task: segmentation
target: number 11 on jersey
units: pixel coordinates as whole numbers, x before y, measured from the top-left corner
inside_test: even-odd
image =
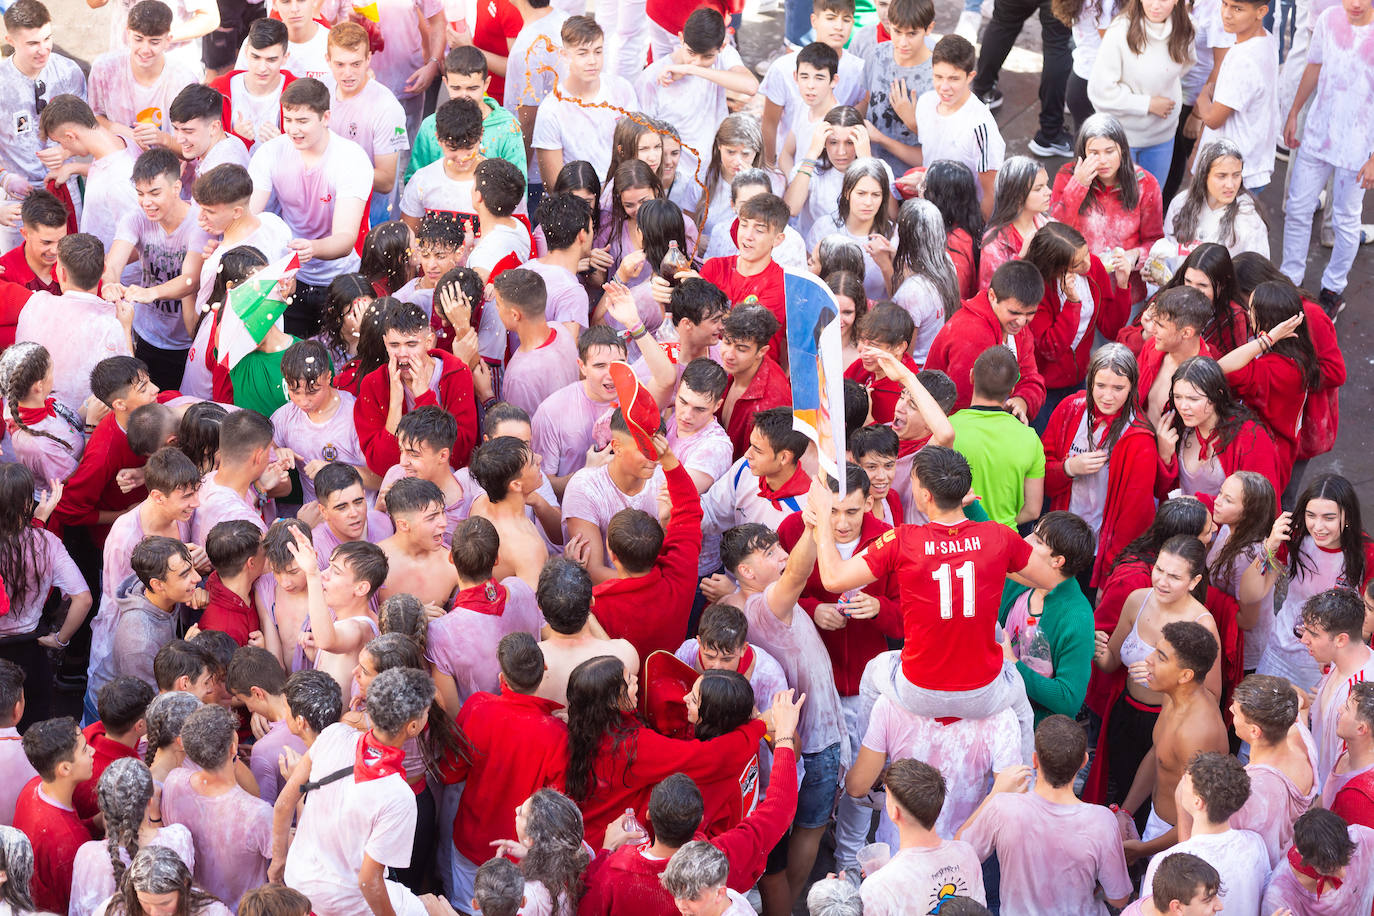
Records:
[[[957,567],[953,567],[947,562],[931,573],[932,578],[938,583],[940,596],[940,619],[953,619],[953,579],[958,578],[962,589],[962,616],[968,618],[975,617],[974,562],[968,559]]]

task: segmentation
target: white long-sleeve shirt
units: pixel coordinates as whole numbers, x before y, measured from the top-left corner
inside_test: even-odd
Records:
[[[1145,148],[1165,142],[1175,134],[1182,101],[1182,76],[1194,63],[1192,47],[1186,62],[1179,64],[1169,55],[1169,40],[1172,30],[1171,22],[1157,23],[1145,22],[1145,44],[1140,54],[1133,53],[1127,45],[1128,16],[1117,17],[1106,30],[1088,84],[1088,96],[1097,112],[1111,114],[1121,120],[1132,148]],[[1167,117],[1161,118],[1149,113],[1150,100],[1157,95],[1171,99],[1176,104]]]

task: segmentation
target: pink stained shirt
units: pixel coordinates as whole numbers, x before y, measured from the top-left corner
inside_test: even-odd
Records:
[[[450,546],[454,534],[459,524],[469,516],[471,502],[481,490],[472,479],[467,467],[451,472],[462,490],[462,494],[457,501],[445,507],[446,527],[444,538],[444,546]],[[395,481],[407,476],[403,468],[398,464],[389,469],[383,477],[379,493],[386,491]]]
[[[33,633],[39,625],[42,611],[50,589],[56,588],[66,597],[89,592],[89,587],[60,539],[45,529],[31,527],[24,530],[22,537],[30,539],[31,544],[24,544],[26,556],[31,548],[34,568],[25,568],[32,585],[26,602],[22,605],[12,602],[8,613],[0,617],[0,637]],[[42,685],[32,684],[28,687],[32,691],[44,689]],[[41,647],[35,647],[34,651],[42,651]]]
[[[199,493],[200,504],[192,520],[192,541],[203,546],[209,531],[219,522],[231,520],[246,520],[254,523],[265,533],[268,527],[256,504],[245,499],[236,492],[216,482],[217,471],[212,471],[203,477]],[[250,487],[250,494],[257,492]]]
[[[1313,787],[1305,794],[1280,770],[1269,765],[1249,764],[1245,768],[1250,777],[1250,793],[1245,805],[1230,818],[1231,828],[1254,831],[1264,840],[1271,868],[1277,867],[1292,842],[1294,821],[1312,805],[1323,784],[1315,776],[1318,766],[1316,745],[1306,727],[1299,724],[1309,762],[1314,774]]]
[[[500,583],[506,590],[506,602],[500,614],[491,613],[488,609],[473,609],[463,606],[461,593],[458,604],[442,617],[429,623],[426,658],[439,671],[453,678],[460,698],[464,702],[475,692],[499,693],[499,666],[496,649],[501,638],[512,632],[527,632],[538,638],[544,622],[533,591],[527,583],[517,577],[508,577]]]
[[[630,508],[639,509],[658,519],[658,485],[651,479],[646,481],[638,493],[632,495],[622,492],[611,479],[608,466],[604,465],[596,468],[584,468],[575,473],[565,489],[562,505],[565,544],[569,535],[568,520],[575,518],[590,522],[600,530],[604,538],[611,518],[619,511]]]
[[[1001,864],[1002,912],[1007,916],[1055,916],[1064,912],[1085,916],[1107,916],[1106,906],[1094,897],[1099,882],[1110,899],[1128,897],[1132,891],[1116,819],[1106,807],[1088,804],[1069,805],[1054,803],[1033,792],[1020,794],[1000,793],[990,798],[978,817],[962,834],[962,839],[972,845],[981,859],[995,851]]]
[[[789,685],[807,696],[799,724],[800,751],[804,754],[819,752],[839,743],[841,760],[847,759],[846,746],[847,733],[842,706],[834,682],[832,663],[811,617],[799,607],[793,607],[790,625],[782,622],[767,605],[766,595],[775,585],[745,598],[744,608],[750,641],[768,651],[781,664]]]
[[[549,324],[549,334],[544,343],[531,350],[516,350],[509,358],[502,384],[502,398],[533,416],[543,402],[559,389],[578,381],[579,377],[577,343],[573,336],[560,322],[555,321]]]
[[[545,263],[539,260],[531,260],[522,265],[523,269],[532,270],[544,279],[546,290],[545,318],[549,322],[575,322],[584,329],[588,327],[589,317],[589,298],[586,289],[575,274],[563,267]]]
[[[968,896],[980,903],[986,902],[981,865],[972,846],[964,841],[942,840],[938,846],[929,848],[909,848],[898,850],[889,862],[864,881],[860,888],[865,916],[905,916],[909,913],[933,913],[950,896]]]
[[[1280,862],[1271,877],[1259,911],[1267,915],[1286,907],[1299,916],[1362,916],[1374,907],[1374,882],[1367,879],[1374,871],[1374,829],[1351,824],[1347,828],[1349,838],[1356,845],[1346,869],[1346,878],[1339,889],[1327,885],[1320,896],[1302,886],[1290,866],[1285,862]]]
[[[14,425],[5,404],[5,419],[10,425],[10,443],[18,462],[29,468],[39,486],[46,489],[52,479],[64,481],[75,471],[83,451],[86,439],[84,429],[75,427],[61,412],[45,417],[39,422],[28,424],[28,431]],[[59,441],[41,434],[45,432],[57,437]]]
[[[266,733],[252,745],[250,761],[250,769],[259,787],[259,797],[269,804],[274,804],[285,782],[280,770],[279,761],[285,748],[289,748],[303,755],[307,749],[304,742],[290,731],[285,720],[271,723]]]
[[[1348,676],[1341,676],[1334,667],[1323,676],[1316,689],[1316,697],[1311,711],[1312,735],[1317,747],[1318,763],[1316,774],[1317,785],[1323,784],[1332,771],[1337,759],[1344,749],[1344,742],[1336,733],[1338,715],[1349,696],[1351,687],[1355,684],[1374,680],[1374,652],[1366,648],[1366,658],[1361,667]]]
[[[312,528],[312,537],[321,570],[327,568],[334,550],[343,542],[332,528],[324,521]],[[366,526],[360,540],[376,544],[394,534],[394,527],[389,516],[385,513],[370,509],[367,514]]]
[[[43,345],[50,355],[53,369],[53,397],[73,411],[79,411],[90,394],[90,375],[96,364],[105,358],[131,354],[129,339],[115,315],[115,305],[91,293],[72,291],[59,296],[42,291],[32,294],[20,314],[16,326],[16,341],[31,341]]]
[[[342,98],[336,85],[331,93],[329,128],[337,135],[357,143],[374,164],[378,156],[407,151],[410,147],[404,111],[392,91],[376,79],[370,78],[352,98]]]
[[[614,400],[594,403],[587,394],[584,380],[564,386],[552,394],[539,407],[532,420],[532,444],[535,452],[541,456],[543,472],[552,477],[568,476],[586,465],[586,451],[593,446],[604,447],[610,441],[609,418],[617,406]]]
[[[289,401],[273,413],[271,418],[274,429],[274,442],[278,447],[291,450],[297,457],[296,468],[303,471],[304,464],[314,460],[337,461],[360,467],[366,467],[366,460],[361,448],[354,420],[354,395],[346,391],[338,390],[338,408],[332,416],[321,423],[314,422],[298,407]],[[314,483],[302,473],[301,481],[304,503],[315,500]],[[370,502],[375,500],[375,490],[370,495]]]
[[[72,893],[68,916],[92,916],[106,899],[115,893],[116,888],[108,845],[105,840],[94,840],[79,847],[73,866]],[[186,866],[194,872],[196,860],[193,838],[189,830],[181,824],[169,824],[157,830],[149,845],[161,846],[173,850]],[[120,849],[121,858],[127,868],[129,861],[127,852]]]
[[[468,256],[468,266],[487,276],[488,282],[498,273],[497,268],[506,269],[529,260],[531,256],[532,236],[524,225],[512,226],[498,224],[484,230]],[[488,360],[504,360],[508,336],[499,316],[493,299],[486,299],[477,330],[481,355]]]
[[[195,882],[236,911],[242,894],[265,883],[272,852],[272,806],[236,785],[227,792],[213,796],[200,795],[191,785],[192,770],[179,768],[169,773],[162,787],[161,805],[164,821],[185,825],[192,834],[196,851]]]
[[[1022,762],[1019,734],[1013,710],[1008,709],[986,719],[960,720],[944,725],[934,719],[914,716],[903,710],[886,697],[881,697],[873,708],[868,729],[862,740],[863,746],[886,755],[890,761],[906,758],[920,759],[939,769],[947,782],[946,799],[936,826],[937,833],[951,837],[982,801],[989,776]]]
[[[0,782],[0,825],[13,826],[16,802],[21,791],[30,780],[38,775],[24,753],[20,736],[16,727],[0,728],[0,772],[4,777]]]

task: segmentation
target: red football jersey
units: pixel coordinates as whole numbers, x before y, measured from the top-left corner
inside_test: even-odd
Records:
[[[902,525],[885,533],[870,545],[864,556],[874,575],[895,574],[899,588],[905,643],[902,652],[902,670],[907,680],[920,688],[941,691],[962,691],[980,688],[994,681],[1002,667],[1002,651],[994,636],[1006,576],[1027,566],[1032,548],[1011,529],[999,523],[966,520],[954,525]]]

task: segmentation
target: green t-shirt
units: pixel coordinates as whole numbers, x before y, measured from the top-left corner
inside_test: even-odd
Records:
[[[230,378],[234,391],[234,404],[239,407],[254,410],[270,418],[275,410],[287,403],[288,399],[281,370],[282,359],[286,348],[273,353],[255,351],[243,357],[230,371]],[[291,344],[297,343],[297,338],[291,337]]]
[[[992,520],[1014,527],[1016,518],[1024,504],[1024,480],[1045,477],[1045,461],[1042,443],[1034,431],[1003,409],[978,407],[961,410],[949,417],[955,432],[954,448],[965,456],[971,466],[974,490],[981,498],[984,508]]]

